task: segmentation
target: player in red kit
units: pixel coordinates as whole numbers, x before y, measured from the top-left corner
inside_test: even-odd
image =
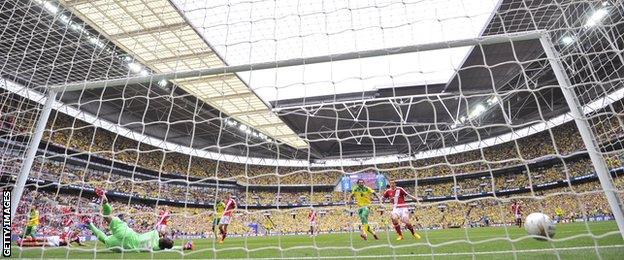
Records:
[[[68,207],[64,207],[61,209],[63,216],[62,214],[61,222],[65,233],[66,232],[67,232],[73,227],[74,223],[74,218],[76,217],[74,208]]]
[[[170,216],[169,212],[165,210],[161,210],[159,214],[158,220],[156,224],[156,230],[162,233],[168,233],[168,223]]]
[[[61,236],[60,235],[61,246],[71,246],[72,242],[76,243],[80,246],[84,246],[84,244],[80,241],[79,234],[80,236],[80,231],[76,230],[70,230],[67,232],[63,232]]]
[[[383,194],[383,199],[386,200],[386,199],[391,201],[393,205],[391,216],[393,226],[398,235],[397,240],[403,240],[403,237],[401,229],[400,222],[403,222],[412,235],[416,239],[421,239],[420,235],[415,232],[413,226],[409,220],[409,213],[408,206],[405,201],[405,196],[417,201],[418,199],[408,193],[401,187],[397,187],[395,181],[390,181],[389,187]]]
[[[522,227],[522,209],[520,204],[515,201],[513,201],[511,207],[512,214],[514,215],[515,219],[515,223],[518,227]]]
[[[74,218],[78,216],[75,213],[75,209],[68,207],[62,207],[61,210],[62,214],[61,219],[61,225],[63,226],[63,230],[60,236],[45,236],[29,239],[22,239],[18,240],[17,244],[22,247],[48,247],[71,246],[71,243],[76,243],[81,246],[84,246],[81,242],[79,237],[80,231],[75,229],[75,225]]]
[[[237,205],[235,200],[233,199],[231,191],[226,193],[225,211],[224,211],[219,224],[219,229],[221,236],[220,240],[218,241],[221,245],[223,242],[227,235],[227,228],[228,226],[231,222],[233,215],[234,211],[237,209]]]
[[[75,224],[75,218],[78,217],[76,213],[74,208],[70,207],[66,207],[62,208],[62,214],[63,214],[61,222],[63,227],[63,231],[60,237],[61,241],[65,242],[64,244],[68,246],[73,242],[77,243],[78,245],[83,246],[79,238],[80,231],[76,229]]]
[[[312,208],[308,215],[309,224],[310,228],[310,236],[314,236],[315,235],[315,231],[318,233],[318,230],[314,230],[316,229],[317,225],[317,211]]]

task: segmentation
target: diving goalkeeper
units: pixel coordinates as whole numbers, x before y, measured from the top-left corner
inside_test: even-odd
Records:
[[[110,249],[116,251],[156,251],[170,249],[174,249],[193,250],[193,243],[190,241],[182,247],[174,248],[174,241],[166,236],[165,232],[161,232],[154,230],[141,234],[128,227],[128,224],[117,217],[111,217],[112,208],[108,201],[104,191],[100,189],[96,189],[96,193],[100,198],[102,203],[102,214],[106,223],[108,223],[111,234],[112,235],[108,236],[93,224],[90,219],[85,218],[85,222],[96,237]]]

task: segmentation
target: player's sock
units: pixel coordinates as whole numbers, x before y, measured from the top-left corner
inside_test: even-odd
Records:
[[[398,235],[401,236],[402,236],[402,233],[401,228],[399,224],[394,224],[394,228]]]
[[[415,233],[415,232],[413,227],[411,223],[406,223],[408,224],[405,224],[407,229],[408,229],[414,237]]]
[[[375,232],[373,231],[369,224],[366,224],[365,226],[365,230],[371,234],[375,236],[376,236]]]
[[[222,231],[221,236],[222,236],[221,240],[224,241],[227,236],[227,231],[223,230]]]

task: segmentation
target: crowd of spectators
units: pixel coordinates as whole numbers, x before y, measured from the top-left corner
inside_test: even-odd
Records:
[[[17,136],[25,136],[30,135],[34,126],[38,113],[37,109],[31,105],[31,102],[15,98],[15,97],[5,92],[0,94],[0,129],[6,134],[0,133],[0,136],[4,135]]]
[[[378,171],[395,180],[409,180],[490,170],[525,164],[552,156],[565,156],[583,150],[582,142],[574,124],[568,123],[540,133],[511,142],[473,151],[433,158],[393,163],[352,167],[330,168],[315,167],[305,168],[249,165],[217,161],[170,152],[132,140],[63,115],[58,114],[50,125],[51,131],[46,132],[45,138],[51,142],[74,150],[146,168],[154,171],[181,175],[224,180],[235,180],[242,184],[259,185],[334,185],[344,173],[371,171]]]
[[[77,166],[61,161],[48,160],[38,157],[35,161],[30,178],[44,180],[56,183],[63,187],[71,185],[73,189],[99,187],[131,196],[140,198],[173,200],[183,202],[193,202],[211,204],[217,199],[216,195],[221,192],[231,191],[246,205],[323,204],[344,202],[345,193],[337,192],[330,192],[311,189],[297,192],[279,190],[273,191],[259,191],[247,186],[240,186],[230,187],[198,182],[177,181],[153,178],[139,174],[127,175]],[[565,180],[592,173],[593,169],[590,159],[581,159],[571,162],[557,161],[557,163],[533,169],[526,168],[500,173],[490,173],[478,175],[465,175],[460,177],[440,179],[435,182],[420,183],[415,182],[404,187],[414,194],[422,198],[452,196],[504,190],[519,188],[530,188],[536,185]],[[0,165],[3,175],[8,174],[17,175],[21,163],[18,157],[7,157],[6,153],[0,159]],[[621,163],[618,158],[608,157],[608,161],[611,168],[620,167]]]
[[[560,221],[569,222],[589,219],[596,216],[610,216],[609,206],[598,182],[589,182],[584,184],[528,194],[522,194],[518,197],[486,197],[465,201],[452,200],[429,203],[412,203],[410,209],[412,222],[422,229],[483,226],[488,225],[509,225],[513,223],[514,217],[510,209],[511,202],[516,201],[522,205],[525,216],[531,212],[542,212],[554,218],[556,209],[564,213]],[[134,229],[141,232],[153,229],[158,215],[163,209],[171,213],[170,227],[177,236],[212,237],[211,222],[213,211],[208,208],[202,208],[167,206],[158,206],[135,203],[122,203],[112,201],[113,210]],[[58,235],[62,229],[63,208],[77,208],[76,215],[98,216],[101,206],[90,197],[57,193],[41,190],[36,191],[29,189],[24,193],[13,224],[13,234],[21,234],[30,207],[36,207],[40,212],[40,226],[39,233],[45,235]],[[261,234],[304,234],[308,231],[307,214],[311,211],[309,207],[286,209],[254,210],[242,207],[236,211],[230,230],[235,235],[250,234],[249,223],[258,223],[261,227]],[[320,231],[327,232],[353,231],[359,228],[356,207],[352,205],[344,206],[322,206],[314,208],[319,216],[318,223]],[[391,230],[389,219],[389,205],[380,205],[376,203],[371,207],[370,224],[379,229]],[[620,196],[624,196],[624,178],[616,178],[615,182],[620,192]],[[95,217],[96,224],[101,224],[101,218]],[[75,223],[81,222],[78,216]],[[84,230],[85,236],[90,233]]]

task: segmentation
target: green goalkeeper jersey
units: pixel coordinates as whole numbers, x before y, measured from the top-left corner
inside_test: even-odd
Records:
[[[159,231],[153,230],[152,231],[144,233],[139,235],[139,249],[150,250],[156,251],[160,250],[159,246],[159,242],[160,238],[158,232]]]
[[[117,218],[114,218],[110,225],[112,235],[107,237],[105,243],[108,248],[112,248],[116,247],[116,251],[123,247],[124,250],[141,251],[149,251],[151,250],[156,251],[160,250],[159,245],[159,240],[160,238],[158,232],[155,230],[140,234],[129,228],[127,224]]]

